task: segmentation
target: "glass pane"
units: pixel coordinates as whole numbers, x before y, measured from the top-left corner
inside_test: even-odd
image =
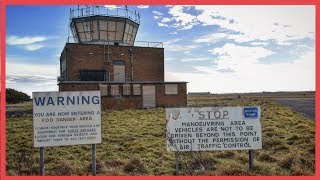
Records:
[[[129,29],[128,33],[131,34],[133,33],[133,26],[131,25],[129,25]]]
[[[128,38],[129,38],[127,33],[125,33],[124,36],[124,42],[127,42],[128,44]]]
[[[97,20],[95,20],[94,22],[93,20],[93,25],[92,29],[93,33],[93,38],[94,40],[98,40],[99,36],[98,38],[98,33]]]
[[[112,21],[108,21],[108,30],[111,31],[115,31],[116,27],[116,22]]]
[[[85,34],[80,32],[79,33],[80,41],[86,41],[85,38]]]
[[[107,40],[107,31],[100,31],[100,39],[105,40]]]
[[[107,21],[105,21],[99,20],[99,26],[100,30],[107,30]]]
[[[110,41],[114,41],[115,39],[115,32],[108,32],[108,40]]]
[[[130,25],[126,23],[125,32],[128,33],[129,31],[129,27]]]
[[[76,23],[77,30],[79,33],[84,31],[83,26],[81,22],[79,23],[80,22]]]
[[[117,22],[116,36],[116,40],[122,41],[123,34],[124,30],[124,23],[122,22]]]
[[[89,32],[87,31],[91,31],[91,23],[88,21],[84,22],[83,21],[83,25],[84,31]]]

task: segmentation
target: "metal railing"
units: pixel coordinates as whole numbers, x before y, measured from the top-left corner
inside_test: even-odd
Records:
[[[116,17],[121,17],[129,19],[139,24],[140,24],[140,14],[135,11],[134,12],[129,10],[128,10],[127,6],[117,6],[110,8],[112,7],[97,5],[78,5],[76,8],[70,9],[70,19],[74,18],[83,17],[87,17],[97,15],[102,15]]]
[[[104,79],[105,82],[130,82],[131,80],[131,76],[129,74],[123,73],[106,73]],[[61,76],[60,76],[58,77],[57,78],[57,82],[60,82],[65,81],[65,78]]]
[[[125,42],[119,42],[103,40],[98,40],[100,41],[96,41],[80,42],[83,44],[92,44],[109,45],[114,45],[114,43],[119,43],[119,46],[129,46],[144,47],[159,48],[163,48],[163,44],[162,42],[158,42],[142,41],[135,41],[133,45]],[[76,41],[75,42],[75,37],[71,36],[70,35],[67,39],[66,43],[80,43]]]
[[[108,73],[108,77],[107,75],[106,80],[108,82],[130,82],[131,80],[131,76],[125,73]]]

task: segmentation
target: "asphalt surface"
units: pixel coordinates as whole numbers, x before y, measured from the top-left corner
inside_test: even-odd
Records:
[[[287,106],[300,113],[304,116],[309,118],[313,120],[315,120],[315,99],[313,98],[282,98],[278,99],[275,99],[277,102],[283,105]]]

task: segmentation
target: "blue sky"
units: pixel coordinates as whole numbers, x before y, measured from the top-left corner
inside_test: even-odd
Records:
[[[215,5],[211,6],[127,6],[130,10],[140,12],[141,19],[136,41],[163,42],[165,50],[165,81],[188,81],[188,92],[203,91],[209,91],[214,93],[250,92],[273,91],[290,91],[315,90],[315,6],[246,6]],[[34,91],[58,91],[56,78],[59,74],[59,57],[68,36],[69,6],[7,6],[7,23],[6,36],[7,54],[6,58],[7,70],[7,87],[16,89],[30,94]],[[104,8],[115,8],[110,5]]]

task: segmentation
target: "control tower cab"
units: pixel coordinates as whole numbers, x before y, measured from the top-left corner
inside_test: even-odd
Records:
[[[127,9],[127,7],[123,8],[109,9],[99,6],[86,6],[83,8],[77,7],[79,8],[70,10],[70,27],[74,40],[79,43],[102,44],[129,46],[133,46],[139,26],[140,21],[140,17],[139,13],[133,12]]]

